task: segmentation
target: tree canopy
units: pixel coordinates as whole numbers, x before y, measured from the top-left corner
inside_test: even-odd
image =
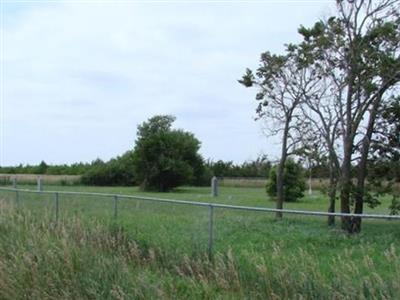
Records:
[[[171,124],[175,121],[175,117],[168,115],[157,115],[138,126],[137,137],[133,157],[133,163],[136,179],[140,183],[142,190],[168,191],[178,186],[191,183],[194,180],[196,173],[200,172],[203,164],[202,158],[198,152],[201,144],[199,140],[195,138],[193,134],[179,129],[173,129]]]

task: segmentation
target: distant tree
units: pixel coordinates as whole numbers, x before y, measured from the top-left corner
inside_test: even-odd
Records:
[[[217,161],[211,165],[211,168],[214,176],[220,177],[229,176],[234,176],[234,166],[232,161],[229,161],[225,162],[221,160],[219,160]]]
[[[267,177],[271,168],[271,163],[268,159],[266,155],[261,155],[255,160],[251,161],[247,161],[240,165],[240,176],[243,177]]]
[[[138,126],[137,138],[133,156],[133,163],[136,179],[140,182],[142,190],[154,190],[163,192],[168,191],[180,185],[192,183],[195,176],[195,171],[199,169],[199,165],[202,164],[202,159],[198,152],[200,145],[200,141],[194,137],[192,133],[177,129],[172,129],[172,124],[175,120],[175,117],[167,115],[159,115],[151,118],[147,121]]]
[[[48,165],[43,161],[41,161],[41,162],[37,168],[36,173],[39,174],[46,174],[48,167]]]
[[[205,169],[205,172],[212,176],[223,177],[263,177],[265,178],[268,174],[271,167],[271,163],[268,159],[266,155],[261,155],[255,159],[257,160],[246,161],[241,164],[235,164],[231,161],[225,161],[219,160],[215,162],[211,160],[207,160],[204,165]]]
[[[83,184],[91,185],[108,186],[112,186],[116,185],[123,186],[130,186],[135,183],[135,179],[133,167],[133,155],[132,151],[128,151],[122,155],[105,162],[99,159],[93,161],[90,167],[82,176],[81,180]]]
[[[303,197],[306,189],[306,184],[303,170],[300,164],[297,163],[291,159],[288,159],[285,164],[283,175],[284,194],[284,198],[286,202],[294,202]],[[269,179],[267,185],[267,194],[276,200],[277,188],[277,183],[276,185],[277,177],[276,166],[271,169],[269,176]]]

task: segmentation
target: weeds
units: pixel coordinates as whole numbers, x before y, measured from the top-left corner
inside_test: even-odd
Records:
[[[180,255],[153,244],[144,243],[120,225],[92,220],[83,220],[78,217],[61,220],[57,226],[53,223],[49,212],[39,215],[23,209],[17,210],[10,204],[0,200],[0,299],[217,299],[395,299],[400,293],[400,259],[397,245],[390,243],[382,253],[377,253],[376,243],[359,238],[358,243],[346,237],[331,235],[332,239],[342,239],[335,251],[321,255],[321,246],[314,242],[309,245],[298,243],[294,235],[291,240],[272,241],[268,252],[250,248],[230,249],[215,254],[213,261],[208,260],[206,253],[193,255],[184,254]],[[283,222],[273,226],[288,226]],[[292,243],[297,246],[288,248]]]

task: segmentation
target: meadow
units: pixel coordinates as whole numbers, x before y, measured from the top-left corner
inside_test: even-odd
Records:
[[[214,209],[214,250],[212,259],[207,256],[208,234],[208,208],[174,204],[163,204],[142,200],[122,199],[118,201],[118,216],[114,216],[113,199],[109,197],[66,195],[59,195],[60,216],[57,223],[55,219],[55,203],[53,194],[19,193],[18,204],[14,192],[0,191],[0,299],[238,299],[396,299],[400,292],[400,222],[384,220],[365,220],[361,234],[350,236],[340,231],[340,221],[334,228],[326,226],[326,218],[287,215],[280,221],[275,220],[274,214],[266,213]],[[264,207],[274,207],[274,202],[267,199],[264,188],[248,187],[221,187],[219,197],[211,198],[209,188],[183,187],[169,193],[142,193],[135,187],[109,187],[55,186],[45,186],[45,190],[91,192],[125,194],[193,201]],[[285,208],[320,211],[325,211],[327,206],[326,196],[317,191],[296,203],[286,203]],[[379,208],[367,212],[388,213],[389,198],[383,198]],[[20,186],[33,190],[35,186]]]

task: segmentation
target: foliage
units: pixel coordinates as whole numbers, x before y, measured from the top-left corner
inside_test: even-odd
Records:
[[[284,194],[284,202],[294,202],[303,197],[306,189],[306,182],[305,182],[303,170],[300,164],[297,163],[291,159],[288,159],[285,164],[283,176]],[[275,198],[277,193],[276,174],[276,166],[271,169],[269,176],[269,180],[267,184],[267,191],[268,195]]]
[[[398,215],[400,211],[400,202],[398,194],[397,196],[393,195],[392,197],[392,201],[389,207],[390,213],[392,215]]]
[[[208,160],[205,164],[206,168],[210,170],[213,176],[222,177],[257,177],[264,178],[269,172],[271,167],[271,163],[265,155],[261,155],[255,160],[250,161],[246,161],[241,164],[235,164],[231,161],[225,161],[219,160],[215,162]]]
[[[0,173],[9,174],[33,174],[54,175],[82,175],[91,168],[91,164],[87,163],[74,163],[69,165],[65,164],[59,165],[50,165],[43,161],[38,165],[23,165],[21,164],[17,166],[6,166],[0,167]]]
[[[147,190],[155,190],[163,192],[168,191],[178,186],[191,183],[195,180],[195,175],[200,176],[203,162],[201,157],[198,153],[200,146],[200,141],[194,137],[192,133],[170,128],[176,117],[165,115],[159,115],[151,118],[147,121],[138,126],[137,138],[133,156],[133,163],[137,181],[140,182],[142,189]]]
[[[47,165],[44,161],[39,165],[34,166],[27,165],[25,166],[21,165],[13,167],[0,167],[0,173],[5,174],[34,174],[57,175],[82,175],[82,183],[89,185],[124,185],[122,186],[136,184],[134,176],[132,157],[132,151],[129,151],[122,155],[105,162],[99,158],[89,163],[77,163],[69,165]],[[193,171],[193,177],[191,184],[198,186],[209,186],[211,177],[213,176],[222,177],[245,177],[256,178],[254,177],[264,178],[269,172],[271,165],[266,156],[259,156],[256,160],[244,162],[240,164],[235,164],[231,161],[224,161],[220,160],[215,162],[211,160],[195,165]],[[43,163],[47,166],[44,172]],[[42,167],[42,171],[38,170]]]
[[[132,151],[128,151],[120,157],[114,158],[107,162],[103,162],[102,160],[98,159],[92,162],[91,167],[83,175],[81,180],[83,184],[91,185],[108,186],[116,185],[125,186],[132,186],[135,182],[134,170],[133,165],[133,155]]]
[[[379,112],[373,137],[372,136],[371,151],[371,159],[376,162],[385,162],[400,163],[400,96],[388,98]],[[397,168],[392,168],[391,173],[395,173]]]

